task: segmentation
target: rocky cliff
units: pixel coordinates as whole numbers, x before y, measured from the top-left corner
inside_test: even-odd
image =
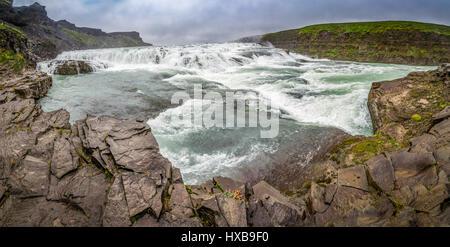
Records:
[[[406,77],[398,80],[374,83],[370,92],[368,104],[375,129],[375,135],[369,137],[357,136],[351,137],[336,145],[334,149],[328,153],[325,160],[313,166],[306,175],[304,188],[293,192],[295,197],[301,195],[307,203],[311,224],[325,226],[450,226],[449,192],[450,156],[450,85],[450,65],[442,65],[438,70],[424,72],[413,72]]]
[[[371,22],[349,23],[327,24],[315,25],[302,28],[284,31],[263,35],[261,41],[272,43],[274,46],[307,55],[320,58],[326,58],[338,60],[348,60],[362,62],[374,62],[421,65],[436,65],[449,62],[450,56],[450,26],[414,22],[400,21],[383,21],[381,22]]]
[[[88,28],[84,27],[78,27],[71,23],[65,20],[55,21],[48,17],[44,6],[36,3],[29,6],[19,7],[12,7],[12,1],[0,1],[0,19],[6,24],[23,32],[33,44],[32,51],[41,60],[51,59],[63,51],[98,48],[109,48],[135,46],[144,46],[149,45],[143,41],[137,32],[122,32],[106,33],[99,29]]]

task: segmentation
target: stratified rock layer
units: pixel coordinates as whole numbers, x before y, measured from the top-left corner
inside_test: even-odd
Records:
[[[363,22],[341,23],[322,24],[309,26],[297,29],[288,30],[275,33],[266,34],[262,36],[260,42],[269,42],[276,47],[307,55],[314,57],[363,62],[374,62],[423,65],[438,65],[442,63],[448,63],[450,55],[450,27],[445,25],[405,21],[379,21],[377,22]]]

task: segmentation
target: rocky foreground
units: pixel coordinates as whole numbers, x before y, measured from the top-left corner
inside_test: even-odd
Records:
[[[369,105],[377,133],[371,137],[352,137],[340,143],[321,161],[313,165],[298,180],[304,184],[295,190],[281,192],[264,181],[254,184],[235,181],[227,178],[217,177],[201,185],[189,186],[184,184],[179,170],[160,154],[157,143],[147,123],[134,119],[121,119],[105,116],[90,116],[71,125],[68,111],[43,112],[37,100],[44,97],[52,83],[51,77],[30,68],[19,73],[2,69],[0,94],[0,226],[448,226],[450,222],[449,191],[450,157],[450,119],[449,94],[450,66],[445,65],[434,71],[413,73],[402,79],[374,84],[370,94]]]

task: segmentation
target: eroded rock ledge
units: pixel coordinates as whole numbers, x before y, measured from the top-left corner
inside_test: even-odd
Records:
[[[20,73],[1,74],[0,104],[0,226],[309,226],[406,226],[449,225],[450,220],[448,175],[450,171],[449,149],[450,123],[449,107],[442,108],[449,102],[449,66],[445,65],[435,71],[413,74],[393,82],[374,83],[369,104],[373,118],[393,116],[395,110],[404,107],[415,114],[428,113],[423,119],[377,120],[377,134],[371,137],[352,137],[337,145],[323,160],[312,166],[295,182],[305,185],[294,190],[281,192],[263,181],[252,185],[217,176],[203,185],[189,186],[184,184],[179,170],[160,154],[158,146],[147,123],[134,119],[119,119],[107,116],[90,116],[71,125],[68,111],[43,112],[36,100],[44,96],[52,83],[51,77],[31,69]],[[404,90],[413,84],[415,88],[434,88],[420,92],[421,98],[410,98]],[[405,130],[391,133],[389,126],[393,122]],[[432,102],[430,92],[436,92],[442,100],[437,104]],[[423,96],[432,106],[421,107]]]

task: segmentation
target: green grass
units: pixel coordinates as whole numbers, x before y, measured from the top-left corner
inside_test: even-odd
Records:
[[[89,45],[91,44],[98,43],[98,41],[95,37],[91,35],[66,28],[62,28],[63,33],[65,34],[72,39],[81,43],[85,45]]]
[[[5,4],[10,5],[13,3],[9,0],[0,0],[0,4]]]
[[[343,23],[320,24],[263,35],[262,40],[270,42],[277,47],[291,50],[303,54],[315,57],[342,60],[348,60],[362,62],[376,62],[410,64],[421,65],[434,65],[449,62],[450,26],[435,24],[405,21],[381,21],[377,22],[365,22]],[[415,32],[420,32],[417,36]],[[436,38],[437,34],[441,37]]]
[[[319,33],[322,31],[326,31],[334,33],[356,33],[360,34],[373,33],[383,33],[389,30],[404,31],[408,31],[417,30],[423,32],[431,32],[446,35],[450,35],[450,26],[426,23],[406,21],[381,21],[377,22],[365,22],[343,23],[339,23],[321,24],[309,26],[303,28],[297,29],[298,34],[312,34],[314,35]]]
[[[21,54],[17,54],[13,51],[11,50],[7,50],[0,48],[0,64],[6,64],[8,65],[16,71],[18,72],[22,70],[27,64],[27,62]]]
[[[114,44],[113,46],[117,47],[134,46],[139,46],[141,42],[125,35],[106,36],[95,36],[85,33],[70,29],[66,28],[61,28],[63,33],[71,39],[81,43],[86,46],[91,46],[100,47],[105,46],[108,44]]]
[[[6,25],[2,23],[0,23],[0,31],[6,30],[11,32],[15,34],[19,37],[25,39],[27,38],[25,34],[17,29],[10,26]]]

